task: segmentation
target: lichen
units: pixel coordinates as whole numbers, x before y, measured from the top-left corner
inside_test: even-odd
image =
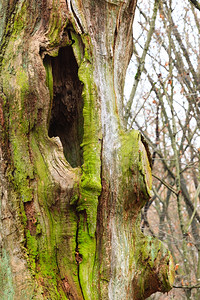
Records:
[[[8,300],[14,299],[14,289],[13,282],[12,271],[10,265],[10,261],[9,256],[5,249],[2,249],[2,251],[0,259],[0,298],[3,300],[5,300],[10,299]]]

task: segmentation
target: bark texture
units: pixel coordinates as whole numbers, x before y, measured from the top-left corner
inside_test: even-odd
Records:
[[[102,0],[98,1],[86,0],[41,0],[37,1],[7,0],[0,3],[1,24],[0,39],[0,165],[0,192],[1,198],[0,239],[1,243],[0,254],[0,299],[144,299],[156,291],[167,292],[172,286],[174,274],[171,255],[159,241],[142,235],[140,229],[139,211],[150,197],[151,183],[151,172],[147,148],[138,131],[125,132],[123,128],[122,99],[125,74],[132,50],[132,25],[136,3],[134,0]]]

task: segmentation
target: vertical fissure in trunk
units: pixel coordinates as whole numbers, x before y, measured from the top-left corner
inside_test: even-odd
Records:
[[[83,258],[82,254],[79,253],[79,239],[78,241],[79,231],[80,216],[77,212],[77,216],[78,220],[77,223],[76,240],[75,258],[77,265],[77,272],[78,280],[80,288],[82,295],[83,300],[85,299],[84,296],[84,294],[82,288],[80,277],[80,263],[82,262]]]
[[[52,89],[52,102],[49,120],[49,126],[48,131],[49,137],[59,137],[62,144],[65,157],[72,167],[82,166],[82,151],[80,146],[82,142],[83,134],[83,108],[82,89],[82,85],[78,77],[78,66],[71,46],[60,48],[59,53],[57,57],[51,57],[46,55],[44,59],[44,65],[51,65],[52,81],[53,86],[48,88]]]

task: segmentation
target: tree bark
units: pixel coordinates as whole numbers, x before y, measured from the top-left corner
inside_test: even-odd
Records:
[[[0,299],[144,299],[157,291],[167,292],[172,288],[174,273],[173,262],[170,254],[160,241],[143,235],[140,230],[139,212],[151,195],[151,171],[147,147],[138,131],[124,132],[123,125],[122,99],[125,74],[132,52],[132,25],[136,3],[134,0],[121,1],[117,0],[84,1],[78,0],[27,0],[7,0],[0,3],[1,20],[0,45],[0,176],[1,213],[0,226],[1,255],[0,260]]]

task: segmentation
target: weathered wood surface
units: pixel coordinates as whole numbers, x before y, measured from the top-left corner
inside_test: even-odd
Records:
[[[1,199],[0,238],[1,243],[0,276],[0,299],[144,299],[156,291],[169,291],[173,282],[173,263],[170,254],[159,241],[143,236],[140,230],[139,211],[150,197],[151,183],[151,170],[148,156],[140,135],[137,131],[125,132],[123,128],[123,113],[122,102],[125,73],[132,51],[132,25],[136,2],[131,0],[120,1],[114,0],[88,1],[72,0],[8,1],[0,1],[0,86],[0,191]]]

